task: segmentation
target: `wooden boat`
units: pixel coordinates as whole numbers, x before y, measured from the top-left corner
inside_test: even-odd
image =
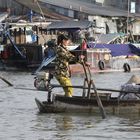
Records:
[[[139,114],[140,116],[140,101],[139,90],[136,89],[135,91],[129,89],[128,91],[120,90],[106,89],[96,88],[94,83],[91,77],[90,67],[85,68],[85,64],[84,62],[82,63],[85,74],[84,85],[82,86],[71,86],[74,88],[79,88],[83,89],[83,92],[81,96],[77,96],[67,97],[63,95],[57,94],[53,94],[52,96],[52,90],[50,90],[54,87],[63,87],[60,85],[51,85],[49,79],[48,84],[48,97],[47,101],[42,102],[37,99],[35,99],[35,100],[40,112],[45,113],[73,113],[96,113],[96,114],[100,112],[102,114],[102,118],[105,118],[107,113],[108,114]],[[130,94],[134,94],[136,96],[133,98],[123,98]],[[118,96],[114,97],[111,95],[113,94],[109,92],[119,92]],[[97,90],[103,92],[98,94]],[[133,79],[133,83],[135,78],[137,77],[133,78]],[[86,83],[87,85],[89,87],[86,87]],[[86,91],[87,88],[87,93]],[[106,92],[108,93],[103,93]]]
[[[43,101],[43,102],[36,99],[35,100],[40,112],[43,113],[100,113],[99,107],[96,99],[95,96],[91,97],[90,99],[88,98],[84,98],[80,96],[66,97],[62,95],[58,95],[58,94],[53,96],[52,101]],[[140,100],[118,100],[118,98],[112,98],[111,99],[110,94],[104,94],[104,96],[100,97],[105,110],[106,114],[140,114]]]

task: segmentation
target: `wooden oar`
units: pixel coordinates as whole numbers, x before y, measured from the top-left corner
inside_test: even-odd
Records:
[[[2,80],[10,86],[13,86],[13,84],[8,81],[4,78],[0,76],[1,81]]]
[[[96,98],[99,108],[100,111],[103,119],[107,118],[106,117],[106,114],[103,106],[101,100],[99,96],[95,85],[92,79],[91,78],[91,74],[89,66],[88,67],[88,71],[90,78],[90,80],[87,73],[86,68],[84,61],[81,62],[83,63],[81,63],[83,67],[85,75],[86,80],[88,85],[88,98],[90,98],[90,93],[91,87],[92,85],[92,89],[93,89],[96,96]]]
[[[124,91],[117,89],[102,88],[101,88],[96,88],[97,91],[104,91],[115,92],[120,93],[118,92],[129,93],[140,94],[140,92],[134,91]],[[88,89],[88,87],[84,87],[79,85],[67,86],[64,87],[64,86],[59,85],[55,84],[51,84],[52,88],[61,88],[70,87],[80,89]],[[46,90],[37,90],[35,87],[34,89],[32,88],[16,87],[14,88],[16,89],[27,90],[38,91],[42,91],[46,92]],[[92,86],[91,89],[93,90]]]
[[[104,109],[103,105],[98,93],[95,85],[93,81],[93,79],[90,79],[90,82],[93,88],[94,92],[95,93],[97,102],[101,113],[102,114],[102,118],[105,119],[106,117],[106,113]],[[87,66],[89,74],[90,74],[90,78],[93,77],[91,75],[90,68],[91,67]]]
[[[30,88],[18,87],[14,87],[14,89],[26,90],[37,91],[45,91],[46,93],[46,90],[37,90],[36,88],[32,89],[34,88]]]
[[[102,88],[96,88],[97,91],[104,91],[117,92],[117,93],[120,92],[127,93],[131,93],[140,94],[140,92],[134,91],[124,91],[116,89]],[[81,89],[88,89],[88,87],[85,87],[77,85],[72,85],[74,86],[64,86],[67,87],[71,87]],[[56,88],[65,87],[60,85],[54,84],[50,85],[53,87],[51,88]],[[95,88],[91,87],[92,90]]]

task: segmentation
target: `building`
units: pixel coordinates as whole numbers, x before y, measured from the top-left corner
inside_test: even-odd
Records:
[[[83,7],[82,3],[85,6],[93,4],[93,8],[95,4],[95,6],[110,7],[114,7],[123,10],[128,10],[128,1],[129,3],[129,7],[131,4],[131,2],[136,2],[136,13],[140,13],[140,0],[86,0],[86,3],[85,0],[71,0],[64,2],[66,1],[60,0],[62,1],[43,0],[38,0],[38,1],[41,5],[43,2],[48,9],[53,10],[60,13],[61,14],[67,15],[71,17],[77,16],[77,13],[72,11],[75,6],[76,8],[74,9],[76,12],[78,7],[79,9],[82,13]],[[24,0],[0,0],[0,10],[3,9],[11,9],[11,14],[25,14],[25,11],[27,11],[27,7],[26,9],[23,5],[21,5],[23,1]],[[37,1],[35,0],[29,0],[26,2],[26,6],[29,6],[28,3],[34,3]],[[69,10],[66,9],[69,8]],[[84,17],[85,19],[85,14]],[[19,4],[20,2],[21,4]],[[74,6],[73,5],[74,3]]]
[[[133,0],[134,1],[132,2],[136,2],[136,13],[128,15],[128,7],[129,7],[132,0],[85,0],[53,0],[55,1],[49,0],[0,0],[1,6],[2,7],[6,7],[11,9],[11,14],[18,14],[18,15],[22,14],[26,15],[28,14],[28,10],[31,9],[37,13],[39,13],[43,16],[59,20],[69,20],[73,19],[80,20],[89,20],[95,22],[96,26],[98,27],[97,32],[105,33],[122,32],[127,33],[128,22],[131,22],[140,17],[140,12],[139,8],[140,4],[140,0]],[[131,17],[128,21],[128,16]],[[129,2],[129,6],[128,6],[128,2]],[[139,28],[138,26],[136,27]]]

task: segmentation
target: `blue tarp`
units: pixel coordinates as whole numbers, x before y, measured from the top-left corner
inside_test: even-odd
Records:
[[[131,52],[135,54],[136,55],[140,56],[140,48],[137,47],[131,44],[129,44],[129,46],[131,50]]]
[[[133,55],[139,55],[140,57],[140,48],[138,48],[131,44],[99,44],[89,43],[88,46],[88,48],[107,48],[111,50],[111,55],[114,56],[120,56],[124,55],[128,56]]]

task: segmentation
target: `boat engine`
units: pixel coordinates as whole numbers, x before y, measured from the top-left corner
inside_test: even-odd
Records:
[[[52,77],[52,76],[53,75],[48,72],[39,72],[36,76],[34,82],[34,87],[36,87],[36,89],[44,91],[48,91],[48,86]]]

